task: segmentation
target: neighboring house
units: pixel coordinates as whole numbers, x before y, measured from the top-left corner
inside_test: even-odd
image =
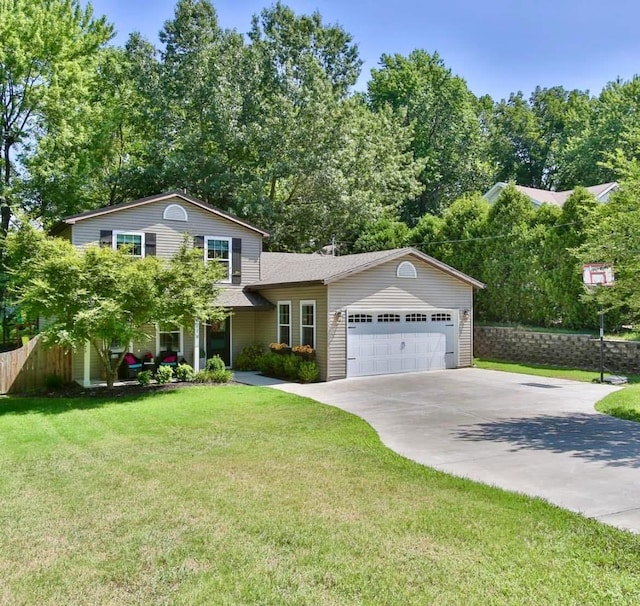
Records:
[[[516,189],[528,197],[536,208],[546,203],[560,207],[563,207],[566,201],[575,190],[560,191],[562,192],[551,191],[516,185]],[[612,182],[588,187],[584,188],[591,193],[597,200],[603,203],[607,201],[610,194],[618,188],[618,182]],[[483,196],[490,204],[494,203],[498,198],[503,190],[509,184],[502,182],[498,182],[488,191]]]
[[[241,349],[255,343],[285,342],[291,346],[306,344],[314,347],[322,381],[355,376],[471,366],[472,362],[473,291],[484,284],[455,269],[412,248],[339,256],[261,252],[265,231],[181,192],[171,192],[67,217],[52,229],[52,234],[69,239],[76,246],[129,246],[135,256],[155,255],[169,259],[177,251],[186,233],[203,252],[203,261],[222,263],[228,270],[217,302],[232,311],[227,321],[196,326],[190,331],[154,326],[155,339],[127,345],[138,358],[148,351],[156,355],[163,350],[174,350],[198,370],[207,358],[218,353],[230,367]],[[73,378],[87,385],[100,378],[100,366],[96,354],[88,347],[73,356]]]

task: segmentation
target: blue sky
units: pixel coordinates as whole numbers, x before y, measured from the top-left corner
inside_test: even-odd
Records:
[[[310,13],[317,9],[327,23],[338,23],[352,35],[365,65],[357,88],[364,89],[370,73],[383,53],[406,55],[418,47],[430,52],[438,51],[448,67],[465,79],[475,95],[489,94],[497,100],[519,89],[528,94],[538,85],[545,87],[562,85],[566,88],[587,89],[597,95],[605,84],[619,76],[627,80],[640,71],[640,36],[636,25],[640,16],[640,3],[630,0],[446,0],[439,2],[412,0],[291,0],[285,3],[299,13]],[[122,45],[130,32],[137,30],[154,43],[165,20],[172,18],[175,0],[93,0],[94,12],[106,15],[118,32],[115,42]],[[214,2],[221,26],[245,32],[250,28],[251,16],[271,4],[270,0],[219,0]]]

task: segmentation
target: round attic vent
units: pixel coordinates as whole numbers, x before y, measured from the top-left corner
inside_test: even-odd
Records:
[[[180,221],[188,221],[188,216],[186,211],[181,205],[175,204],[169,204],[165,209],[163,215],[163,219],[167,220]]]
[[[403,261],[398,265],[397,270],[397,278],[417,278],[417,272],[415,266],[411,262],[407,261]]]

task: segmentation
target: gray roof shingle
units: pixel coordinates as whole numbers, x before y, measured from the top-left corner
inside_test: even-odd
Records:
[[[317,282],[325,284],[359,272],[384,262],[408,255],[413,255],[433,266],[478,288],[484,287],[482,283],[447,265],[412,248],[404,248],[340,256],[326,256],[315,254],[285,253],[272,253],[266,252],[261,254],[261,280],[248,286],[251,289],[279,285],[290,285],[302,283]]]

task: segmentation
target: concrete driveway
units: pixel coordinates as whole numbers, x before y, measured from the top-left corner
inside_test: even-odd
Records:
[[[445,472],[545,499],[555,504],[618,527],[640,532],[640,424],[616,419],[596,412],[593,407],[597,401],[618,388],[606,386],[477,369],[460,369],[446,371],[358,378],[312,385],[282,384],[273,387],[330,404],[360,416],[372,425],[387,446],[410,459]]]

